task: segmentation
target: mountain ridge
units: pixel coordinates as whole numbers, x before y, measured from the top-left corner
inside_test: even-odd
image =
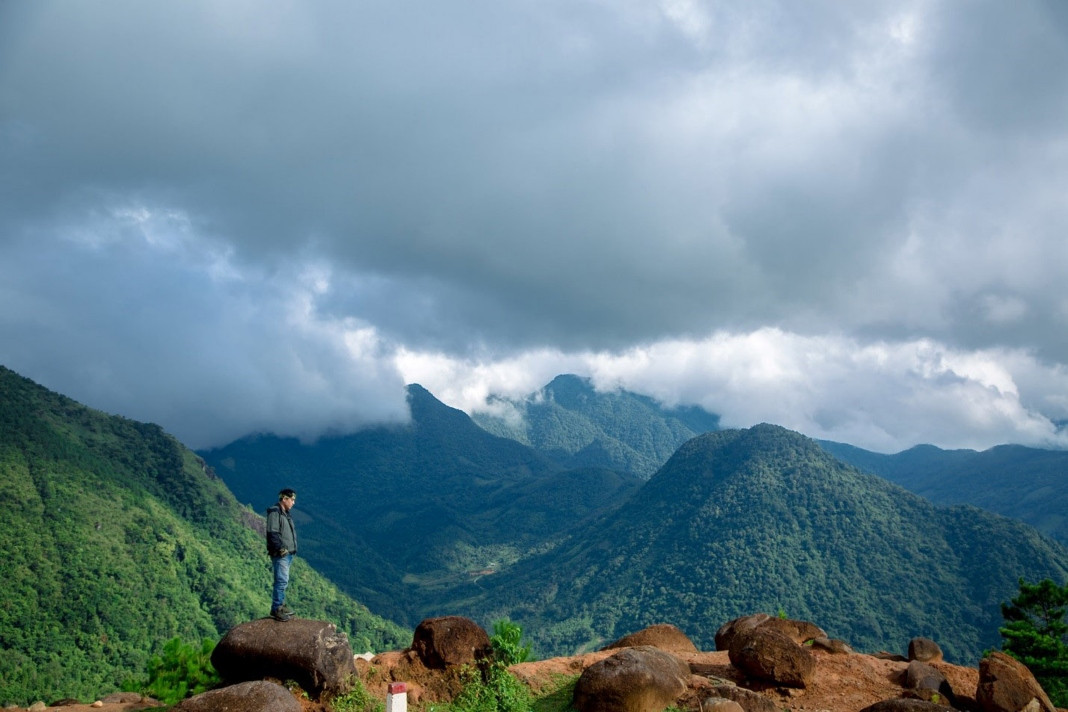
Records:
[[[965,659],[998,642],[999,602],[1012,596],[1019,576],[1068,577],[1068,551],[1025,525],[972,508],[941,509],[898,486],[833,459],[811,439],[767,423],[745,430],[709,433],[690,440],[642,488],[616,510],[572,534],[567,542],[500,575],[476,607],[485,620],[508,615],[532,631],[532,639],[557,653],[591,649],[627,631],[666,620],[681,626],[700,646],[710,647],[718,623],[759,609],[772,614],[782,607],[790,617],[821,621],[829,632],[861,648],[876,649],[919,634],[938,639],[952,658]],[[980,545],[992,537],[1012,543],[986,550]]]
[[[596,391],[590,379],[572,374],[561,374],[541,389],[521,399],[492,398],[492,404],[507,411],[507,416],[478,410],[470,416],[475,423],[492,433],[527,444],[565,467],[594,466],[620,470],[646,478],[652,475],[682,443],[698,434],[719,429],[719,417],[696,406],[663,407],[652,398],[620,389],[612,391]]]
[[[1048,450],[1017,445],[998,445],[983,451],[967,450],[944,450],[932,445],[921,445],[890,455],[870,452],[847,444],[821,441],[822,447],[844,461],[885,478],[939,504],[969,504],[1025,522],[1062,543],[1068,543],[1068,451]]]
[[[349,435],[324,438],[312,444],[265,435],[199,453],[213,465],[240,499],[251,497],[260,490],[263,473],[284,470],[288,483],[301,493],[301,508],[310,519],[302,524],[309,561],[363,601],[404,624],[413,626],[435,608],[434,600],[426,601],[427,593],[467,583],[466,571],[501,566],[557,537],[564,528],[613,503],[637,485],[637,478],[602,468],[568,469],[524,444],[486,432],[461,411],[443,404],[415,383],[409,389],[412,419],[408,425],[366,429]],[[376,566],[338,566],[336,561],[362,562],[375,559]],[[577,496],[596,483],[596,496]]]

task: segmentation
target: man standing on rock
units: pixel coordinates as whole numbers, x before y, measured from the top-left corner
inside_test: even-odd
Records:
[[[276,620],[287,621],[293,617],[293,613],[285,604],[285,594],[288,586],[290,568],[293,556],[297,551],[295,527],[289,512],[296,501],[296,492],[292,489],[287,488],[280,490],[278,503],[267,510],[266,523],[266,538],[268,552],[271,558],[273,574],[272,604],[270,616]]]

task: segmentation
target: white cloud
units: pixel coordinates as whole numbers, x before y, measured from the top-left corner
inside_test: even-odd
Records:
[[[0,245],[0,361],[98,406],[160,422],[200,444],[263,428],[304,436],[403,416],[403,381],[418,380],[451,404],[477,404],[496,388],[513,395],[534,391],[560,372],[578,372],[672,401],[700,402],[738,425],[769,419],[817,436],[857,438],[874,447],[1056,440],[1047,418],[1065,418],[1068,310],[1068,48],[1065,13],[1057,3],[844,3],[555,0],[532,3],[367,3],[56,2],[0,4]]]
[[[963,352],[929,340],[863,343],[846,337],[803,336],[776,329],[762,329],[747,334],[717,333],[704,339],[664,341],[616,353],[533,353],[500,361],[462,361],[443,356],[404,354],[397,365],[407,380],[416,379],[445,402],[469,412],[496,407],[486,399],[493,394],[517,398],[537,390],[556,374],[570,372],[590,377],[599,390],[619,388],[650,395],[666,405],[695,404],[721,415],[725,427],[747,427],[764,421],[780,424],[815,438],[837,440],[883,452],[897,451],[919,443],[983,449],[1006,441],[1063,448],[1068,440],[1034,404],[1024,405],[1015,378],[1047,380],[1054,375],[1061,382],[1060,403],[1068,394],[1063,374],[1054,374],[1025,353],[994,351]]]

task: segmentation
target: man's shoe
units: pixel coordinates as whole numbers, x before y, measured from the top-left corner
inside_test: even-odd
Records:
[[[273,609],[270,614],[270,617],[278,621],[284,622],[290,620],[292,617],[292,612],[287,609],[283,606]]]

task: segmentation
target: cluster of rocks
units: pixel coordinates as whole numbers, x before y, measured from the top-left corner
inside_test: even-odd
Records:
[[[353,653],[346,634],[337,630],[335,625],[322,621],[295,618],[283,623],[268,618],[264,618],[239,625],[231,629],[216,646],[211,657],[212,664],[225,684],[221,687],[183,700],[174,709],[189,712],[211,712],[219,710],[234,712],[302,712],[301,704],[288,689],[278,682],[293,680],[313,699],[340,694],[350,689],[356,673]]]
[[[833,655],[854,653],[845,642],[833,639],[812,623],[757,614],[732,620],[721,627],[715,637],[717,650],[727,651],[730,664],[739,673],[733,680],[718,678],[696,706],[703,712],[775,712],[779,707],[763,691],[807,688],[817,669],[816,649]],[[573,705],[580,712],[657,712],[684,699],[689,689],[705,689],[691,681],[699,666],[685,664],[676,654],[696,651],[683,632],[667,625],[656,626],[613,643],[607,649],[623,650],[585,669],[576,684]],[[978,684],[973,691],[954,690],[945,675],[933,664],[943,661],[942,651],[932,639],[916,638],[910,641],[907,659],[884,653],[879,656],[909,663],[899,681],[902,692],[898,697],[882,700],[862,708],[861,712],[944,712],[951,709],[972,712],[1055,712],[1055,707],[1027,668],[1016,660],[1000,652],[992,652],[980,662]]]
[[[732,620],[716,631],[716,653],[700,652],[683,632],[669,624],[651,626],[612,643],[597,653],[513,666],[511,671],[536,690],[538,675],[578,674],[571,702],[577,712],[659,712],[669,707],[698,712],[777,712],[782,709],[819,709],[847,712],[1057,712],[1027,667],[997,651],[984,657],[977,671],[945,663],[938,644],[924,637],[910,641],[907,657],[885,653],[864,657],[811,623],[756,614]],[[224,709],[233,712],[302,712],[302,705],[280,681],[295,681],[313,701],[325,701],[348,690],[357,678],[373,693],[382,693],[390,683],[405,682],[409,701],[415,704],[453,700],[465,683],[464,669],[491,659],[492,648],[488,634],[472,620],[455,616],[426,619],[416,628],[410,648],[372,656],[355,656],[344,633],[328,622],[300,619],[282,623],[266,618],[233,627],[215,648],[211,660],[225,685],[183,701],[174,709],[195,712]],[[871,677],[865,697],[845,699],[842,685],[863,685],[850,677],[865,669]]]
[[[1000,652],[991,653],[981,661],[977,676],[958,676],[952,685],[942,670],[961,670],[945,662],[937,642],[923,637],[910,640],[907,657],[883,653],[862,658],[843,641],[829,638],[824,631],[812,623],[758,614],[735,619],[720,627],[715,637],[717,651],[725,652],[729,664],[716,664],[715,654],[701,653],[682,631],[668,624],[652,626],[607,645],[601,653],[569,659],[579,674],[571,702],[577,712],[658,712],[668,707],[705,712],[776,712],[784,707],[802,708],[782,701],[802,700],[821,666],[829,667],[832,658],[845,662],[833,676],[844,677],[852,665],[862,667],[874,657],[884,662],[885,677],[893,677],[893,697],[853,707],[835,703],[832,709],[853,712],[945,712],[950,709],[971,712],[1056,712],[1052,704],[1026,667]],[[464,618],[448,617],[423,621],[409,650],[381,655],[358,666],[365,681],[380,685],[391,680],[407,680],[417,700],[448,700],[455,689],[431,687],[458,666],[470,664],[489,654],[488,638],[478,625]],[[512,671],[530,685],[539,662],[513,666]]]

